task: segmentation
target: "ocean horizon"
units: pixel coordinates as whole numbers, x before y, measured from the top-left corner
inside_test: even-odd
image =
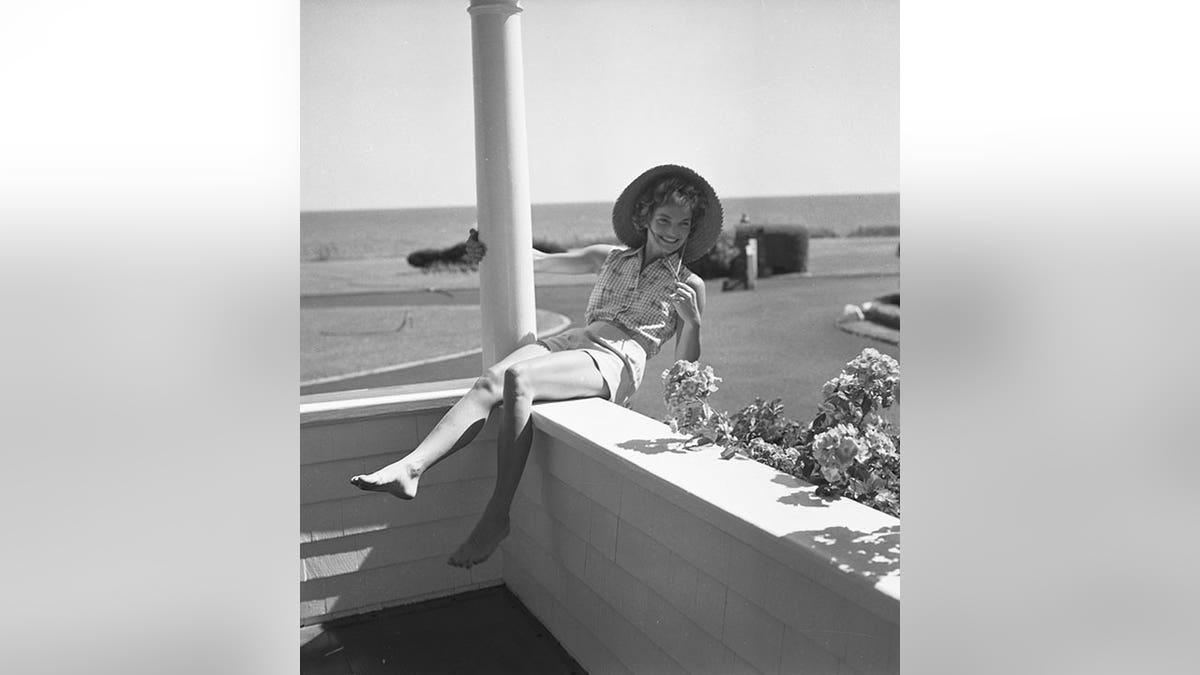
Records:
[[[300,212],[302,261],[404,257],[419,249],[448,247],[465,239],[468,230],[477,222],[475,206],[305,211]],[[900,193],[863,193],[855,194],[730,198],[722,198],[725,226],[732,229],[744,215],[754,224],[801,224],[814,229],[825,228],[843,237],[861,226],[900,224]],[[611,235],[611,201],[531,204],[533,238],[551,240],[567,245]]]

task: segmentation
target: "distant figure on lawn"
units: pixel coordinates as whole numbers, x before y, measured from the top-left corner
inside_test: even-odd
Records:
[[[748,258],[744,247],[742,247],[737,255],[730,261],[729,271],[726,279],[722,283],[722,290],[726,291],[740,289],[748,289],[747,262]]]
[[[471,535],[446,562],[468,568],[487,559],[509,532],[509,514],[532,442],[531,405],[536,401],[601,397],[624,405],[640,385],[645,365],[673,335],[676,360],[699,360],[701,316],[706,302],[704,281],[682,265],[702,257],[716,244],[723,222],[722,206],[714,190],[699,174],[682,166],[662,165],[646,171],[627,186],[614,203],[612,220],[614,231],[625,247],[601,244],[561,253],[532,252],[535,271],[599,275],[585,310],[586,325],[519,348],[486,370],[466,395],[456,403],[410,455],[373,473],[350,478],[360,489],[389,492],[403,500],[416,497],[420,476],[438,461],[472,442],[496,406],[502,406],[501,430],[497,443],[497,481],[492,495]],[[487,250],[473,229],[468,243],[477,259]]]
[[[739,225],[739,231],[735,238],[735,242],[739,241],[742,243],[738,247],[738,253],[730,262],[727,278],[722,283],[722,291],[742,289],[752,290],[748,269],[748,254],[744,237],[741,233],[746,231],[751,222],[747,214],[742,213]]]

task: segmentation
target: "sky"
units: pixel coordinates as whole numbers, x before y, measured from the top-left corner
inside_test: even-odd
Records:
[[[531,202],[611,201],[632,178],[653,164],[676,163],[698,170],[723,196],[738,197],[899,191],[900,19],[898,0],[523,0],[521,18]],[[301,0],[301,210],[467,206],[475,203],[473,91],[468,0]]]

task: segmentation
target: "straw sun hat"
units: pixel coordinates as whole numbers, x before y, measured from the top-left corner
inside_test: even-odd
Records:
[[[723,210],[716,193],[706,180],[694,171],[685,167],[674,165],[661,165],[648,170],[632,181],[620,195],[614,204],[612,218],[614,232],[622,243],[631,248],[641,247],[646,241],[645,232],[636,228],[633,221],[638,199],[646,190],[662,179],[674,176],[683,178],[700,190],[706,197],[708,204],[703,215],[693,224],[683,251],[683,262],[688,263],[703,257],[715,244],[720,234],[723,222]]]

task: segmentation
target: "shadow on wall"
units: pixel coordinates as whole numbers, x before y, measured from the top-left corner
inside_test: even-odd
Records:
[[[830,502],[814,495],[815,487],[790,475],[780,473],[772,478],[772,482],[791,488],[795,488],[796,492],[780,497],[777,501],[784,504],[809,507],[828,507]]]
[[[814,486],[788,474],[778,473],[771,481],[797,491],[776,500],[784,504],[809,507],[828,507],[830,501],[816,496]],[[635,439],[618,443],[617,447],[649,455],[654,455],[664,453],[685,454],[702,444],[696,444],[694,440],[666,439]]]
[[[812,542],[814,548],[827,552],[846,571],[878,579],[900,571],[900,525],[891,525],[866,533],[839,526],[816,530],[799,531],[791,533],[787,538],[798,538]]]
[[[687,454],[686,441],[679,439],[633,439],[616,444],[618,447],[650,455],[660,454],[666,452],[678,454]]]

